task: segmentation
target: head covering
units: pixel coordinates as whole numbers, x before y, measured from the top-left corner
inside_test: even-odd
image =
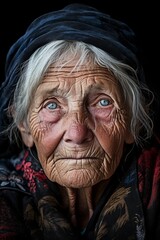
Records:
[[[10,122],[6,115],[5,111],[11,98],[20,74],[19,70],[24,61],[26,61],[36,49],[54,40],[76,40],[91,44],[107,52],[117,59],[128,64],[138,71],[139,74],[141,74],[140,78],[144,77],[143,76],[137,55],[137,49],[135,43],[135,36],[133,31],[127,25],[96,9],[87,5],[73,3],[60,10],[47,13],[39,17],[32,22],[24,34],[11,47],[7,55],[5,71],[5,80],[0,89],[0,132]]]

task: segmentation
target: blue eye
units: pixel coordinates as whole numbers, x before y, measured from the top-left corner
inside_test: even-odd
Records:
[[[99,104],[102,106],[108,106],[110,103],[110,101],[106,99],[101,99],[103,100],[100,100]]]
[[[53,102],[52,102],[48,104],[47,107],[49,110],[53,110],[57,108],[57,103]]]

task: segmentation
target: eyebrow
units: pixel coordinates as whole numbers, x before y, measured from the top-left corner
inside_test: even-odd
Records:
[[[60,89],[57,85],[56,87],[50,88],[41,89],[39,93],[43,95],[46,94],[44,95],[50,96],[54,95],[55,96],[67,96],[65,95],[69,92],[67,92],[63,89]]]

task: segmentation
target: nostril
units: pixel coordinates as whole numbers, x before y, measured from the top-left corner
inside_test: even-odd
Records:
[[[93,139],[93,135],[91,130],[85,125],[81,124],[75,124],[71,126],[70,125],[66,132],[64,138],[66,142],[72,142],[78,144],[80,144],[84,142],[91,141]]]

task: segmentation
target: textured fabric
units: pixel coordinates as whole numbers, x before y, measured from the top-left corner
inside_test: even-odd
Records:
[[[0,89],[0,131],[3,130],[10,121],[5,113],[8,104],[11,99],[18,79],[21,66],[31,55],[35,50],[45,44],[55,40],[71,40],[82,41],[93,45],[107,52],[117,59],[132,66],[136,70],[140,80],[144,82],[144,77],[141,65],[139,63],[134,32],[125,24],[112,18],[108,15],[88,6],[77,4],[71,4],[61,10],[48,13],[41,16],[32,22],[22,37],[20,37],[10,49],[7,56],[5,74],[5,80]],[[4,143],[4,139],[0,143],[1,149],[5,149],[7,142]]]
[[[28,151],[22,152],[19,157],[8,160],[6,165],[6,160],[1,161],[0,170],[0,239],[23,239],[32,240],[68,239],[80,240],[78,239],[95,240],[105,239],[116,240],[123,239],[127,240],[131,239],[142,240],[151,239],[158,240],[160,235],[160,211],[159,207],[160,191],[160,158],[159,143],[157,142],[146,150],[139,153],[135,147],[111,180],[97,206],[92,217],[83,233],[74,228],[67,217],[67,212],[63,208],[61,197],[57,184],[50,182],[46,177],[38,161],[31,156]]]

